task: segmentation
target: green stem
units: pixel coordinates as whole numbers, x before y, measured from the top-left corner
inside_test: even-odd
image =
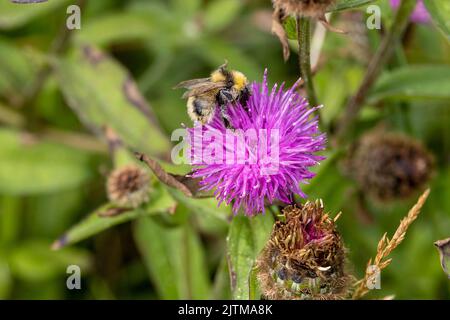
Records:
[[[356,94],[349,102],[342,118],[338,125],[336,135],[339,143],[343,139],[353,124],[366,100],[367,94],[381,72],[384,65],[392,55],[393,50],[404,32],[408,24],[410,16],[415,7],[417,0],[403,0],[398,10],[392,25],[390,29],[370,63],[364,78]]]
[[[309,103],[312,106],[318,106],[317,98],[312,78],[311,66],[310,61],[310,52],[311,34],[310,19],[303,17],[297,17],[297,32],[299,48],[299,60],[300,74],[304,82],[308,97]]]

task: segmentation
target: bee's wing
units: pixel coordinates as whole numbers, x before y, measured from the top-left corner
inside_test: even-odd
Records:
[[[204,84],[210,82],[210,78],[201,78],[199,79],[195,79],[183,81],[176,85],[174,88],[175,89],[183,88],[190,89],[194,88],[196,86]]]
[[[196,85],[190,88],[190,90],[186,92],[183,96],[183,98],[189,98],[189,97],[202,95],[211,91],[223,88],[225,84],[221,82],[206,82],[208,83],[204,83]]]

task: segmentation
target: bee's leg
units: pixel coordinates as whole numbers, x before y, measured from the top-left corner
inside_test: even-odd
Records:
[[[220,90],[217,95],[217,101],[219,105],[223,121],[227,129],[234,129],[232,128],[230,119],[227,113],[227,105],[233,102],[233,97],[231,93],[229,91],[225,90]]]
[[[220,105],[220,109],[222,118],[224,124],[227,129],[234,129],[231,124],[231,120],[228,114],[227,113],[227,109],[226,105]]]
[[[217,102],[218,102],[220,106],[225,106],[233,102],[233,96],[229,91],[224,89],[225,90],[220,90],[217,94],[216,99],[217,97]]]
[[[246,112],[250,112],[249,111],[247,104],[248,101],[250,97],[251,93],[251,88],[248,86],[246,86],[243,90],[240,97],[240,100],[239,100],[242,106]]]

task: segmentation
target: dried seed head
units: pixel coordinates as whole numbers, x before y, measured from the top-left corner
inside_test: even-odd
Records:
[[[430,153],[417,141],[409,137],[403,135],[391,133],[384,133],[376,131],[365,135],[351,148],[347,162],[347,170],[350,176],[356,180],[362,190],[366,192],[374,198],[378,200],[385,201],[396,199],[406,198],[412,195],[418,191],[424,186],[431,176],[433,165],[433,159]]]
[[[282,45],[284,60],[286,61],[289,59],[290,53],[289,45],[287,35],[283,25],[284,21],[290,16],[297,18],[304,17],[308,17],[320,21],[323,25],[326,28],[330,31],[340,33],[346,33],[343,31],[333,27],[327,22],[325,15],[326,10],[335,4],[336,0],[272,0],[274,9],[272,17],[272,33],[278,37]]]
[[[300,207],[294,206],[288,206],[283,210],[286,220],[285,222],[277,221],[274,227],[270,238],[257,261],[258,277],[264,297],[268,299],[344,299],[348,293],[348,288],[351,278],[344,272],[345,258],[345,250],[340,236],[335,227],[334,221],[326,214],[320,201],[306,203]]]
[[[284,12],[285,15],[310,17],[315,18],[319,18],[323,16],[328,8],[335,4],[336,0],[273,0],[273,4],[275,9],[279,9]]]
[[[110,201],[120,206],[131,207],[135,208],[148,201],[148,195],[150,187],[150,180],[146,171],[134,165],[127,165],[113,171],[108,178],[107,185],[107,191]]]

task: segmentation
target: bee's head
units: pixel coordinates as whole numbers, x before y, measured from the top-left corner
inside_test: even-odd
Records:
[[[248,80],[246,76],[242,73],[234,70],[230,72],[227,68],[227,62],[225,64],[221,66],[215,71],[211,75],[211,82],[225,82],[228,88],[232,88],[239,92],[244,90],[248,84]]]

